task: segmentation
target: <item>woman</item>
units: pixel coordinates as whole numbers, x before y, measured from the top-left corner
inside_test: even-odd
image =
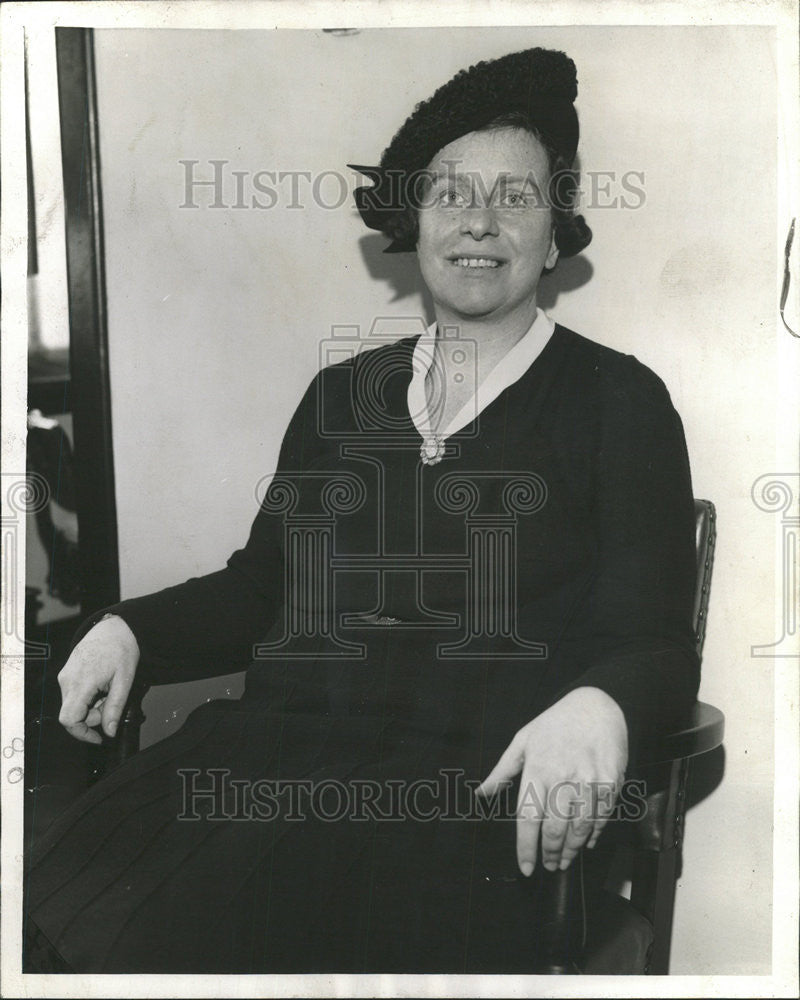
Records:
[[[567,867],[583,845],[595,846],[630,758],[692,705],[699,679],[690,617],[694,566],[692,493],[682,427],[661,381],[642,365],[553,323],[535,304],[540,276],[591,239],[575,208],[576,68],[564,54],[534,48],[472,67],[441,87],[401,128],[356,198],[364,221],[391,237],[391,251],[416,251],[436,312],[430,331],[323,370],[305,394],[285,434],[277,471],[246,543],[219,572],[104,610],[86,623],[60,676],[63,724],[78,738],[99,742],[96,726],[112,737],[135,674],[163,682],[249,668],[241,701],[210,702],[193,713],[180,732],[135,757],[94,788],[46,833],[34,856],[28,887],[28,922],[72,970],[114,972],[512,972],[535,967],[537,897],[531,872]]]

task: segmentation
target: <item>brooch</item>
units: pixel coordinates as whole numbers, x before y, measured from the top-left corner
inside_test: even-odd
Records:
[[[441,461],[445,451],[445,447],[441,438],[436,435],[431,435],[423,440],[420,450],[421,459],[423,464],[428,465],[434,465]]]

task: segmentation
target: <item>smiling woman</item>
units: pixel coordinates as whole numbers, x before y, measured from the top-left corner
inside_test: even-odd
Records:
[[[464,333],[471,337],[470,319],[504,326],[506,350],[529,328],[536,314],[536,290],[544,267],[554,267],[558,256],[552,218],[548,207],[539,202],[525,179],[532,174],[547,183],[549,167],[545,151],[538,139],[521,129],[504,129],[470,133],[443,148],[431,165],[434,175],[429,204],[419,210],[418,256],[421,272],[443,322],[465,324]],[[489,190],[489,197],[477,191],[470,178],[480,177]]]
[[[694,524],[691,482],[681,422],[660,379],[634,359],[600,346],[553,322],[536,304],[540,276],[591,237],[563,193],[559,165],[571,168],[578,143],[575,66],[564,53],[532,48],[461,72],[413,112],[356,198],[365,221],[390,235],[393,251],[417,251],[436,317],[428,331],[322,369],[299,404],[283,440],[277,469],[246,542],[218,572],[103,609],[85,623],[59,679],[63,694],[61,721],[75,737],[93,742],[114,734],[135,675],[161,682],[248,669],[243,699],[210,702],[194,712],[179,732],[120,766],[50,828],[36,848],[28,889],[29,971],[44,942],[75,972],[529,972],[540,968],[541,880],[599,841],[629,761],[685,716],[697,693],[698,665],[693,632]],[[399,201],[381,197],[389,177],[401,180]]]

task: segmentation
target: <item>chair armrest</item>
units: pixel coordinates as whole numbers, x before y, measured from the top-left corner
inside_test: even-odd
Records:
[[[631,830],[638,848],[652,852],[661,852],[680,845],[685,807],[685,794],[689,760],[713,750],[721,745],[724,737],[724,715],[718,708],[697,701],[685,726],[667,735],[653,753],[636,767],[635,776],[646,783],[646,814],[634,824]]]
[[[686,726],[666,736],[646,763],[651,764],[661,763],[693,757],[709,752],[722,744],[724,735],[724,715],[719,709],[706,703],[696,702]]]

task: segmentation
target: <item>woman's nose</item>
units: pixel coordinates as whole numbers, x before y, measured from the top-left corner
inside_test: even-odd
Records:
[[[494,211],[488,207],[475,207],[466,209],[462,212],[461,225],[461,234],[470,234],[476,239],[481,239],[488,235],[495,236],[499,235],[499,229]]]

